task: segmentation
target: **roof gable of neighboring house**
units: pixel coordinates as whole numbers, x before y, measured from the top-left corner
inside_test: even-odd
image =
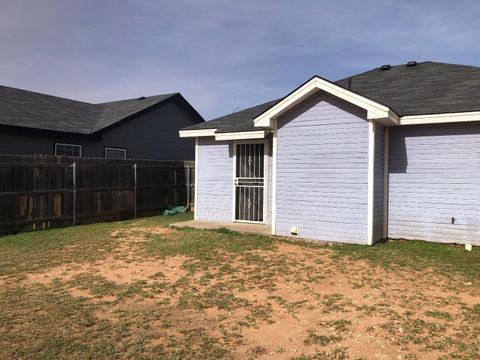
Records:
[[[196,122],[204,122],[203,118],[196,111],[179,93],[167,94],[103,103],[94,104],[18,89],[4,86],[0,86],[0,125],[12,126],[16,127],[81,134],[91,134],[101,131],[137,116],[143,112],[148,111],[169,101],[178,101],[191,115]]]
[[[378,68],[334,82],[315,76],[283,98],[219,118],[205,123],[200,126],[196,125],[183,129],[183,136],[210,136],[231,131],[251,132],[270,127],[267,118],[277,116],[319,90],[324,90],[364,108],[370,107],[372,111],[368,118],[380,119],[384,116],[396,124],[462,121],[480,121],[480,67],[430,62],[421,62],[412,66],[402,65]]]

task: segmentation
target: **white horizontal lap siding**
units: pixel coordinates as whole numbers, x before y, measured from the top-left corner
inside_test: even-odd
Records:
[[[384,127],[380,124],[377,123],[375,127],[375,156],[374,179],[374,196],[373,237],[373,241],[377,242],[383,239],[383,229],[384,221],[383,223],[384,209],[384,140]]]
[[[197,190],[196,219],[198,220],[219,221],[228,222],[232,221],[233,181],[233,155],[231,142],[217,142],[212,139],[206,139],[198,138],[198,159],[197,157],[198,170]]]
[[[480,123],[465,123],[463,124],[440,124],[396,127],[390,129],[389,176],[389,238],[417,239],[438,242],[472,243],[480,245]],[[452,217],[456,219],[452,225]]]
[[[322,93],[313,96],[293,110],[278,119],[277,145],[276,204],[276,235],[290,236],[290,228],[295,225],[298,229],[298,237],[311,239],[365,244],[367,240],[368,125],[364,111],[326,94]]]

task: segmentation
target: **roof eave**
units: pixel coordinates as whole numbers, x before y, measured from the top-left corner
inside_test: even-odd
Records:
[[[399,125],[412,125],[433,124],[450,123],[467,122],[480,121],[480,111],[473,111],[475,112],[445,113],[435,114],[415,115],[403,116],[400,118]]]
[[[188,130],[184,129],[179,131],[180,138],[189,138],[210,137],[214,137],[216,141],[239,140],[264,139],[267,134],[270,130],[263,129],[249,130],[245,131],[227,132],[217,132],[218,129],[206,129]]]

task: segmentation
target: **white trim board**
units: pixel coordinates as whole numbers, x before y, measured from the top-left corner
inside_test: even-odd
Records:
[[[389,119],[390,124],[398,124],[398,116],[390,109],[383,105],[346,89],[328,81],[318,77],[314,77],[266,111],[255,118],[254,123],[256,127],[273,127],[272,121],[298,104],[313,94],[321,90],[366,110],[368,120],[380,120]]]
[[[236,132],[222,133],[216,133],[215,136],[215,140],[217,141],[234,140],[239,140],[260,139],[264,139],[266,134],[266,130],[257,130],[255,131]]]
[[[202,129],[200,130],[181,130],[179,131],[179,135],[181,138],[198,137],[215,136],[215,131],[218,129]]]
[[[206,137],[210,137],[214,136],[216,141],[241,140],[260,139],[264,139],[267,133],[267,130],[261,129],[248,131],[234,132],[216,133],[217,129],[203,129],[201,130],[180,130],[178,135],[182,138],[191,138]]]
[[[369,120],[368,127],[368,179],[367,212],[367,245],[373,245],[374,241],[374,204],[375,198],[374,190],[375,168],[375,123],[373,120]]]
[[[197,220],[198,216],[197,217],[198,199],[198,194],[199,188],[198,190],[199,169],[199,144],[199,139],[195,137],[195,166],[194,193],[194,220]]]
[[[420,115],[404,116],[400,118],[400,125],[412,125],[429,124],[446,123],[467,122],[476,121],[480,121],[480,112],[464,112],[460,113],[448,113],[436,114]]]
[[[271,221],[271,234],[276,236],[276,220],[277,188],[277,121],[274,122],[272,141],[272,185],[271,204],[272,208],[271,215],[272,216]]]

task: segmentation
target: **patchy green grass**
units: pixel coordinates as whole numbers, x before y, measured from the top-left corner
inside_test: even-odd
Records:
[[[415,359],[480,359],[480,251],[467,252],[460,247],[412,241],[391,241],[371,247],[350,245],[329,247],[290,242],[265,236],[246,235],[226,230],[165,229],[169,223],[190,219],[191,215],[186,214],[173,217],[156,217],[113,223],[96,224],[20,234],[0,238],[0,358],[81,359],[217,359],[222,358],[339,359],[367,359],[373,357]]]
[[[273,240],[270,237],[242,234],[224,229],[199,231],[191,228],[180,228],[180,236],[174,237],[166,237],[155,234],[149,234],[150,241],[145,243],[145,249],[146,255],[153,256],[157,255],[168,256],[182,255],[194,258],[203,261],[211,261],[223,259],[225,253],[230,254],[243,254],[253,250],[264,249],[271,249]],[[223,265],[228,266],[228,263]]]
[[[62,264],[88,262],[103,258],[106,255],[115,251],[118,244],[117,238],[111,235],[112,231],[123,231],[139,225],[143,227],[160,226],[165,226],[174,221],[182,221],[192,219],[191,214],[184,214],[173,217],[154,217],[137,220],[130,220],[121,222],[101,223],[29,232],[0,237],[0,276],[17,273],[37,271],[49,267]]]
[[[472,252],[467,251],[461,246],[420,241],[388,241],[386,242],[377,244],[372,247],[368,246],[352,245],[340,246],[332,247],[339,256],[347,256],[354,260],[363,259],[387,268],[397,267],[418,270],[423,270],[430,268],[445,274],[460,274],[471,280],[479,281],[480,277],[480,249],[476,246]]]

